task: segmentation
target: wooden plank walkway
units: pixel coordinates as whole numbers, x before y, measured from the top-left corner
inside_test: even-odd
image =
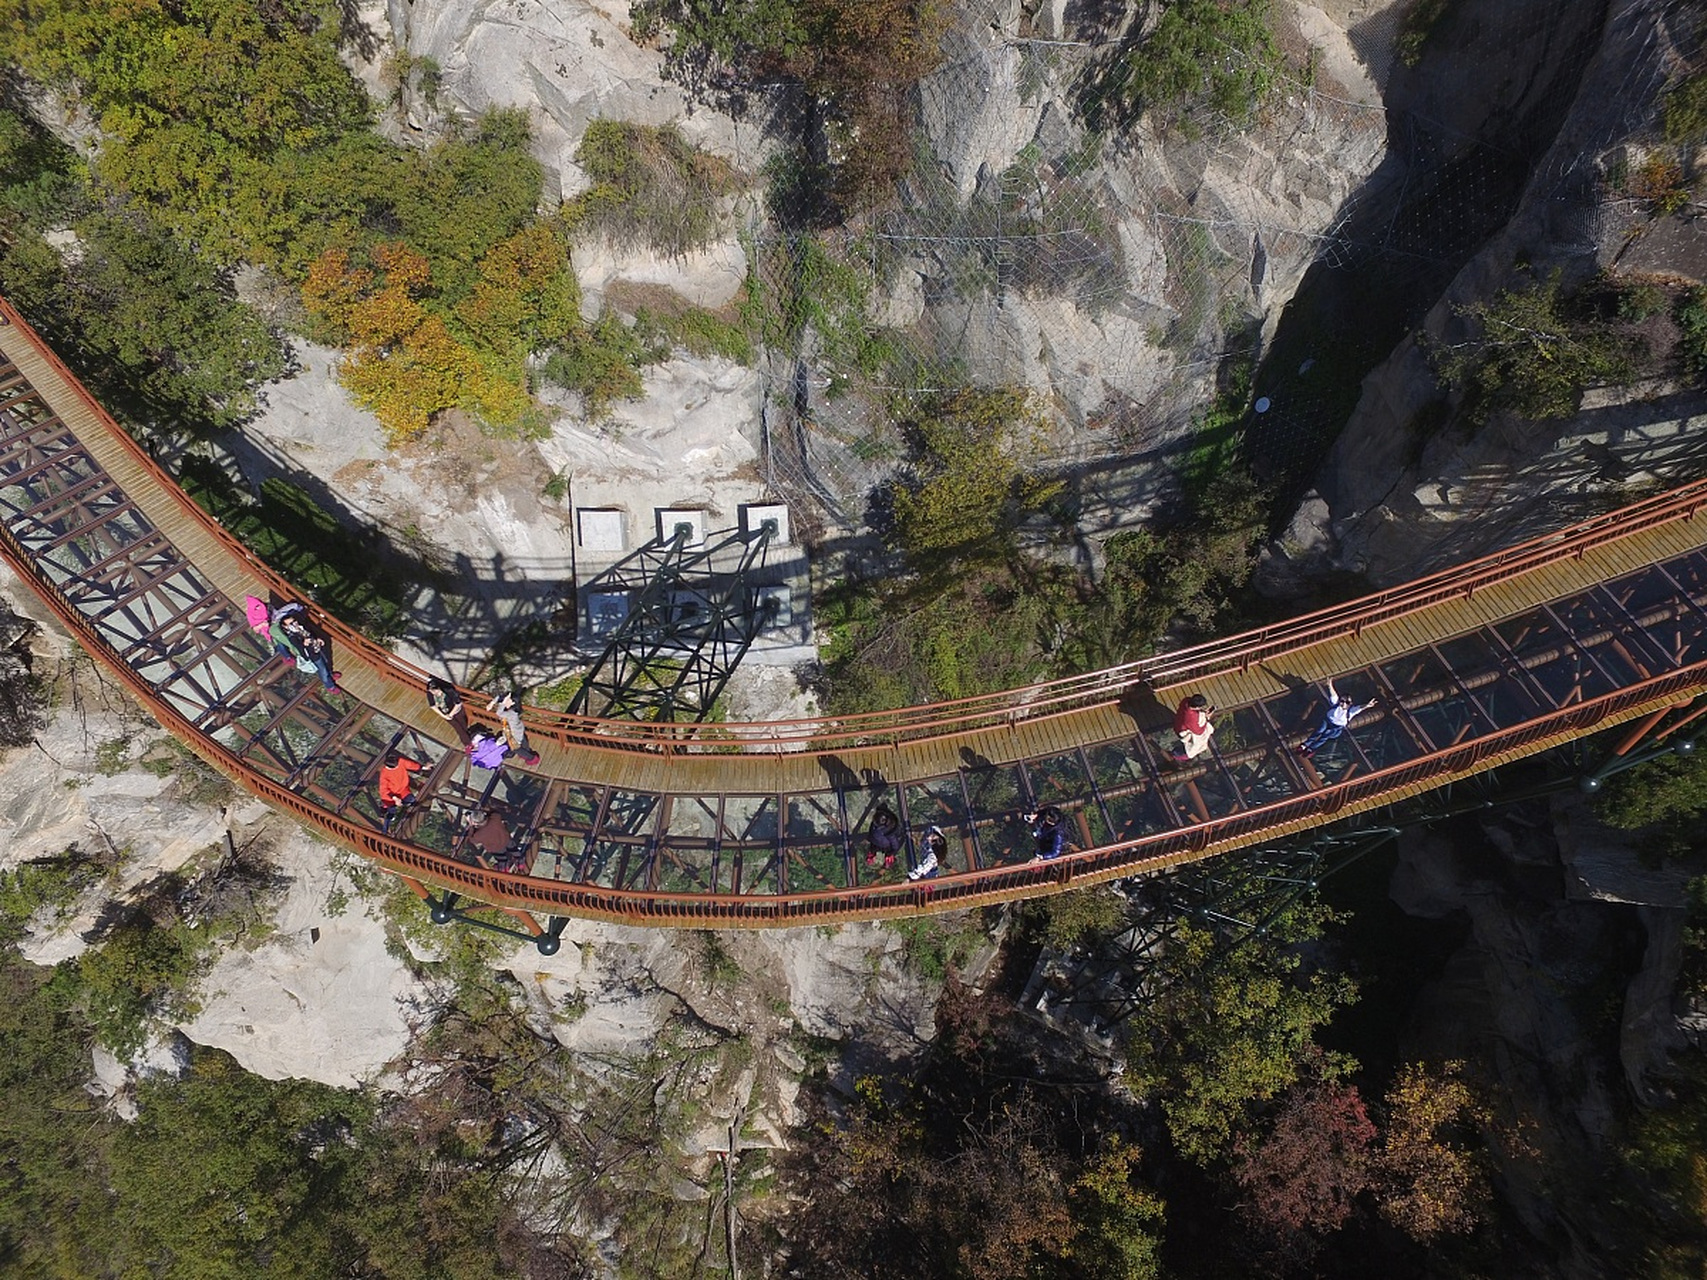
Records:
[[[540,764],[524,772],[555,788],[634,797],[635,857],[653,859],[670,847],[668,833],[645,826],[671,811],[670,797],[707,797],[706,818],[740,797],[843,797],[853,822],[861,820],[850,797],[905,785],[954,810],[963,787],[1013,799],[1013,778],[1042,761],[1071,761],[1081,749],[1111,744],[1132,755],[1130,787],[1140,797],[1151,786],[1138,736],[1165,730],[1181,694],[1201,691],[1224,712],[1292,699],[1290,717],[1318,715],[1324,679],[1370,669],[1581,593],[1642,567],[1707,550],[1707,484],[1651,516],[1643,506],[1583,544],[1506,571],[1463,570],[1474,591],[1431,586],[1408,605],[1401,589],[1346,608],[1344,626],[1322,626],[1286,646],[1251,636],[1246,661],[1211,655],[1193,667],[1191,650],[1166,667],[1177,676],[1148,685],[1141,665],[1055,693],[1051,685],[949,707],[808,727],[716,726],[717,739],[673,744],[644,725],[536,720]],[[1249,814],[1234,799],[1277,745],[1271,739],[1168,782],[1186,825],[1038,868],[980,854],[985,869],[924,884],[850,885],[820,892],[676,895],[516,877],[495,877],[308,803],[199,734],[190,745],[267,798],[393,869],[513,908],[675,924],[782,924],[914,913],[1016,897],[1177,864],[1386,803],[1574,736],[1671,705],[1707,686],[1707,665],[1698,663],[1586,702],[1582,680],[1558,708],[1533,722],[1434,744],[1433,754],[1335,774],[1322,759],[1286,765],[1296,791]],[[221,531],[121,431],[6,305],[0,301],[0,353],[16,370],[0,377],[0,392],[27,384],[99,468],[223,601],[233,629],[241,632],[244,595],[291,594],[289,586]],[[337,622],[328,623],[347,700],[329,712],[340,726],[315,751],[343,748],[368,711],[455,753],[455,735],[424,703],[422,674]],[[675,854],[686,868],[758,857],[731,845],[720,854],[687,843]],[[976,850],[974,827],[993,815],[967,812],[959,833],[964,854]],[[128,670],[127,681],[171,725],[163,703]],[[474,723],[491,723],[476,695],[464,693]],[[90,626],[73,611],[55,605],[73,629]],[[641,883],[657,877],[660,862],[642,864]],[[1243,637],[1218,644],[1237,659]],[[1073,785],[1101,792],[1102,784],[1086,777]],[[1385,706],[1369,723],[1404,713]]]

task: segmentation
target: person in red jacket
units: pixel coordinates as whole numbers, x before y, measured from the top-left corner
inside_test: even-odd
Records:
[[[1214,730],[1212,719],[1215,710],[1203,694],[1194,694],[1182,700],[1175,712],[1174,729],[1181,743],[1171,754],[1176,762],[1183,763],[1195,758],[1208,750]]]
[[[413,802],[411,775],[422,769],[420,763],[403,756],[397,750],[390,750],[386,755],[378,775],[378,791],[382,817],[382,829],[388,832],[394,818],[403,807]]]

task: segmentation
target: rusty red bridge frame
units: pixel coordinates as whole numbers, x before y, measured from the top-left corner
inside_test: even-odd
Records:
[[[475,769],[424,700],[425,674],[350,629],[329,621],[345,691],[334,694],[279,660],[245,622],[242,597],[298,594],[196,506],[100,407],[8,303],[0,307],[0,553],[70,631],[178,740],[254,794],[407,880],[423,897],[432,885],[509,912],[538,936],[540,917],[584,916],[659,927],[758,927],[829,923],[965,908],[1165,869],[1366,811],[1629,719],[1651,724],[1707,687],[1707,482],[1698,482],[1441,573],[1273,626],[1119,667],[988,696],[874,714],[765,724],[673,725],[598,720],[527,709],[538,766]],[[864,832],[878,805],[899,814],[912,849],[930,824],[950,834],[948,866],[933,879],[908,881],[906,864],[867,866]],[[384,831],[373,785],[379,760],[392,747],[423,763],[418,802],[394,831]],[[1221,708],[1213,750],[1185,767],[1170,760],[1172,704],[1199,690]],[[489,805],[502,811],[526,857],[518,874],[489,867],[466,841],[467,815]],[[1332,675],[1347,696],[1380,704],[1309,760],[1295,749],[1323,715],[1320,681]],[[1069,853],[1039,864],[1021,812],[1052,803],[1068,817]]]

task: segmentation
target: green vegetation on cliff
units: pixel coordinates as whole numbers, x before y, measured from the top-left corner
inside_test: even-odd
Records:
[[[63,349],[79,354],[99,393],[114,384],[131,394],[114,406],[162,429],[223,427],[248,414],[256,386],[284,371],[279,337],[234,297],[231,273],[242,263],[259,265],[288,286],[300,286],[315,334],[352,344],[342,373],[356,398],[373,409],[396,442],[418,434],[433,414],[455,406],[502,430],[529,430],[533,421],[525,359],[536,350],[609,347],[612,331],[582,322],[563,228],[537,215],[542,179],[521,113],[495,112],[455,129],[425,151],[393,144],[374,131],[365,92],[338,57],[343,9],[329,0],[291,0],[258,7],[245,0],[203,0],[187,5],[121,0],[13,2],[0,5],[0,59],[80,107],[97,130],[88,164],[56,148],[14,113],[0,130],[0,179],[12,187],[0,282]],[[74,248],[50,248],[42,234],[74,232]]]

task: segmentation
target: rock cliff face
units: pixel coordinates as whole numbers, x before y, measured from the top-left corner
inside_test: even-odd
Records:
[[[1653,1102],[1667,1074],[1666,1057],[1684,1044],[1672,1000],[1684,917],[1682,873],[1646,869],[1622,833],[1601,828],[1579,796],[1507,811],[1477,826],[1467,823],[1402,839],[1392,898],[1408,914],[1433,920],[1450,915],[1469,919],[1469,936],[1418,1000],[1400,1048],[1406,1057],[1472,1060],[1491,1076],[1492,1097],[1508,1126],[1516,1120],[1522,1141],[1493,1146],[1502,1197],[1552,1255],[1550,1273],[1587,1279],[1604,1273],[1605,1252],[1618,1237],[1596,1172],[1622,1134],[1619,1119],[1629,1098]]]
[[[1552,114],[1563,121],[1531,171],[1514,215],[1460,271],[1420,325],[1366,380],[1360,401],[1282,553],[1295,561],[1353,570],[1382,586],[1544,531],[1701,473],[1707,462],[1701,439],[1704,397],[1657,377],[1628,389],[1591,392],[1580,414],[1569,420],[1532,422],[1504,414],[1479,427],[1456,418],[1427,352],[1468,336],[1461,309],[1516,283],[1521,262],[1539,279],[1557,270],[1568,289],[1604,269],[1674,279],[1699,278],[1700,233],[1691,215],[1654,222],[1643,201],[1620,197],[1607,175],[1656,136],[1657,93],[1678,60],[1677,38],[1663,7],[1643,0],[1621,0],[1608,6],[1579,85],[1561,84],[1555,74],[1573,34],[1562,24],[1505,47],[1504,72],[1457,84],[1431,62],[1428,95],[1420,110],[1456,113],[1467,136],[1486,136],[1491,123],[1534,131]],[[1486,58],[1488,29],[1472,25],[1442,38],[1478,41],[1472,67]],[[1497,20],[1502,5],[1470,6]],[[1598,6],[1579,4],[1562,12],[1587,15]]]
[[[1212,393],[1222,352],[1273,325],[1349,198],[1381,164],[1387,141],[1375,66],[1388,58],[1395,3],[1353,0],[1277,6],[1290,73],[1255,126],[1188,137],[1139,130],[1116,145],[1085,127],[1085,72],[1140,10],[986,0],[955,8],[941,68],[922,83],[918,127],[930,161],[908,185],[902,204],[857,230],[876,237],[853,258],[876,277],[868,314],[916,361],[954,360],[976,383],[1031,386],[1057,412],[1063,429],[1048,451],[1062,461],[1164,448]],[[398,97],[400,127],[430,134],[452,116],[504,105],[528,112],[551,195],[575,193],[586,182],[573,157],[589,119],[677,124],[688,138],[725,158],[754,185],[786,126],[787,102],[755,102],[739,120],[692,100],[663,78],[661,53],[631,40],[627,7],[520,0],[395,0],[364,8],[374,39],[366,68],[375,88]],[[730,432],[757,444],[761,405],[783,422],[798,413],[811,437],[801,466],[841,510],[858,511],[875,472],[846,443],[867,433],[878,394],[831,397],[846,373],[807,335],[800,352],[775,352],[767,374],[738,386],[715,374],[699,380],[699,403]],[[723,241],[693,260],[666,260],[578,245],[575,258],[589,310],[658,288],[713,308],[729,302],[745,278],[752,248],[780,238],[755,199],[742,199]],[[1086,518],[1087,533],[1134,522],[1166,486],[1166,469],[1140,464]],[[644,436],[654,418],[645,405],[623,410],[623,422]]]

